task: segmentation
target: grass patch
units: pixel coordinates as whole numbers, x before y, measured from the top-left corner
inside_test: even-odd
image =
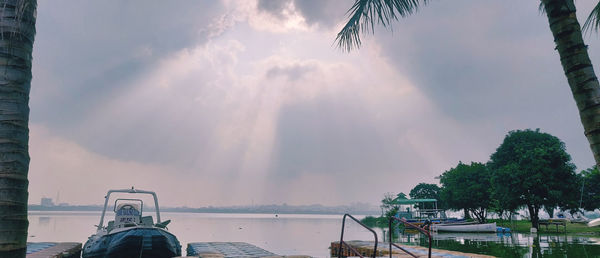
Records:
[[[510,228],[512,232],[525,233],[529,233],[531,226],[531,222],[527,220],[515,220],[511,221],[495,219],[491,219],[487,222],[496,222],[497,226],[506,227]],[[589,227],[585,224],[578,223],[574,223],[566,222],[566,234],[583,235],[600,235],[600,227]],[[548,228],[544,225],[540,225],[538,231],[540,233],[557,233],[556,225],[548,225]],[[558,226],[558,233],[564,233],[565,230],[563,226]]]

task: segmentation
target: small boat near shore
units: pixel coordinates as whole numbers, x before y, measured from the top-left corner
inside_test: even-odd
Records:
[[[432,235],[432,240],[466,240],[464,239],[479,241],[487,241],[492,242],[500,240],[504,235],[502,234],[487,232],[441,232]]]
[[[598,218],[593,220],[592,220],[587,223],[587,226],[590,227],[600,226],[600,218]]]
[[[432,224],[431,227],[433,231],[446,232],[497,232],[497,227],[495,221],[494,223],[478,224]]]
[[[130,189],[116,190],[109,190],[105,198],[104,208],[97,228],[97,232],[91,236],[85,244],[82,251],[82,258],[88,258],[127,257],[170,257],[181,256],[181,245],[175,236],[169,232],[166,226],[171,220],[161,221],[157,197],[155,192],[136,189],[132,188]],[[113,193],[142,194],[148,194],[153,196],[157,222],[155,225],[152,216],[143,216],[142,212],[144,204],[141,199],[120,198],[115,200],[114,209],[115,215],[115,219],[108,222],[104,227],[104,220],[110,196]]]

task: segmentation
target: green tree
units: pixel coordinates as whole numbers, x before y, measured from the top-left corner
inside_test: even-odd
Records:
[[[384,197],[381,202],[380,208],[382,209],[382,213],[387,217],[392,217],[397,214],[399,207],[399,206],[396,200],[399,199],[407,199],[405,194],[403,193],[402,192],[396,195],[392,194],[394,193],[384,193]]]
[[[544,207],[558,207],[565,209],[576,207],[578,188],[578,180],[574,171],[575,167],[571,162],[571,156],[566,152],[564,143],[556,137],[546,133],[527,129],[512,131],[508,133],[503,142],[491,156],[488,165],[492,171],[492,179],[494,190],[514,207],[515,205],[527,207],[531,218],[532,226],[538,229],[539,215],[539,210]]]
[[[440,198],[440,188],[437,184],[433,184],[420,183],[412,189],[409,194],[412,200],[413,199],[434,199],[438,200],[438,203],[437,208],[442,209],[444,208],[442,202]],[[427,208],[432,209],[437,207],[418,207],[421,208]]]
[[[581,208],[585,210],[592,211],[596,209],[600,208],[600,172],[595,165],[594,167],[585,170],[580,173],[581,179],[581,186],[582,188],[580,193],[581,195],[580,199],[581,203]]]
[[[382,204],[380,207],[382,208],[383,216],[388,219],[384,222],[384,226],[388,226],[389,219],[397,215],[400,208],[400,205],[398,201],[399,200],[407,199],[407,195],[402,192],[401,192],[396,195],[393,194],[388,192],[389,193],[384,194],[384,199],[382,200]],[[395,224],[398,222],[392,222]]]
[[[575,6],[573,0],[541,0],[541,7],[546,13],[563,69],[579,111],[581,121],[597,165],[600,164],[600,97],[600,85],[596,76],[585,45],[583,41],[580,25],[577,19]],[[427,4],[430,0],[356,0],[348,12],[350,13],[349,20],[338,34],[336,40],[340,48],[347,51],[360,47],[361,43],[360,37],[361,33],[374,32],[374,25],[379,24],[387,26],[400,17],[405,17],[416,12],[420,6]],[[599,24],[600,10],[600,2],[588,19],[587,24],[597,29]]]
[[[28,225],[27,213],[28,193],[28,181],[27,177],[30,158],[28,152],[28,139],[29,97],[31,77],[32,52],[35,33],[35,15],[37,4],[36,0],[0,0],[0,20],[1,36],[0,43],[0,89],[0,257],[25,257]]]
[[[522,204],[519,200],[520,200],[520,194],[511,191],[510,187],[496,187],[497,183],[494,179],[494,175],[492,173],[491,177],[492,195],[492,210],[497,213],[501,218],[505,213],[511,220],[512,216],[510,216],[518,211],[521,208]],[[507,177],[506,180],[510,183],[515,183],[521,180],[517,175],[509,172],[517,168],[513,165],[511,165],[501,168],[507,171],[507,173],[502,173]],[[487,167],[491,167],[489,163]]]
[[[456,210],[465,209],[466,212],[471,212],[480,223],[485,222],[487,215],[487,211],[491,204],[490,174],[485,164],[473,162],[469,165],[460,162],[456,167],[444,172],[441,176],[440,181],[442,185],[440,196],[448,208]]]

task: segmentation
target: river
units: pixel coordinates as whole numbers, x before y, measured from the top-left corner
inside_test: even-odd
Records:
[[[162,220],[172,219],[172,223],[168,225],[169,230],[178,237],[183,247],[182,254],[185,255],[185,246],[191,242],[246,242],[280,255],[288,255],[301,254],[316,257],[329,257],[329,246],[332,241],[339,241],[342,215],[262,214],[184,213],[161,212]],[[567,236],[563,234],[549,235],[535,235],[514,233],[509,235],[487,234],[439,234],[434,236],[433,247],[466,252],[487,254],[503,257],[600,257],[600,237],[587,237]],[[100,216],[100,212],[49,212],[33,211],[29,213],[30,224],[28,242],[85,242],[94,231]],[[359,240],[372,240],[372,235],[353,222],[347,222],[344,239]],[[406,234],[402,239],[404,243],[426,245],[426,240],[415,235]],[[379,239],[383,239],[383,230],[376,229]]]

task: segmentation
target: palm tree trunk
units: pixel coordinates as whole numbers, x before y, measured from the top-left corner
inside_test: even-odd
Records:
[[[542,0],[549,22],[550,27],[556,44],[556,48],[560,56],[562,66],[577,105],[586,136],[588,140],[596,162],[600,166],[600,85],[596,76],[591,62],[588,55],[587,48],[583,41],[580,25],[576,17],[573,0]]]
[[[36,8],[37,4],[36,0],[0,0],[0,257],[25,257],[28,223],[27,216],[28,190],[28,181],[27,177],[29,164],[28,143],[29,93],[30,89],[32,53],[35,31]]]

